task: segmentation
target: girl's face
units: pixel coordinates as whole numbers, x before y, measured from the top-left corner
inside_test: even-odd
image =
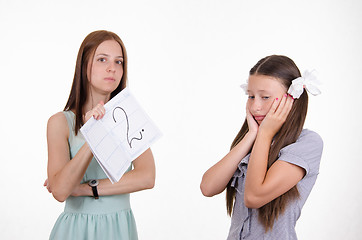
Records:
[[[90,60],[88,64],[88,79],[90,83],[91,91],[98,92],[102,94],[109,94],[117,88],[120,83],[121,79],[123,75],[123,54],[122,49],[118,42],[114,40],[106,40],[99,45],[95,51],[93,59]]]
[[[256,121],[260,125],[263,120],[269,111],[274,100],[277,98],[280,100],[287,91],[286,87],[282,85],[281,81],[274,77],[263,75],[250,75],[249,78],[247,92],[248,96],[247,106]]]

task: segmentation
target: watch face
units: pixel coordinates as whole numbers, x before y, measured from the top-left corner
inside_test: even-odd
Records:
[[[98,180],[94,179],[95,180],[91,180],[89,181],[89,185],[93,187],[98,185],[99,181],[98,183]]]

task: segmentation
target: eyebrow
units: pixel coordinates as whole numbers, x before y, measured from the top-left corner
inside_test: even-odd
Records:
[[[257,92],[268,92],[268,90],[257,90]],[[249,92],[250,92],[250,90],[246,90]]]
[[[258,93],[266,93],[271,94],[271,92],[267,90],[257,90]],[[247,89],[247,93],[250,93],[252,91],[248,90]]]
[[[96,55],[97,57],[100,56],[104,56],[109,57],[110,55],[102,53]],[[123,58],[123,56],[117,56],[114,58]]]

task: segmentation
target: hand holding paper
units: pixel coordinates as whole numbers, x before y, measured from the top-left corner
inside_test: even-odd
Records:
[[[162,134],[138,103],[127,87],[104,105],[106,111],[104,116],[99,121],[91,117],[80,130],[90,147],[94,156],[112,183],[120,181],[119,180],[129,167],[132,161],[135,159],[151,146]]]

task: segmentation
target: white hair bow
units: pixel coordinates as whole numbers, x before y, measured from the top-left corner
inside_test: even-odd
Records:
[[[317,84],[319,83],[315,74],[315,70],[311,70],[313,71],[305,71],[303,75],[293,80],[288,90],[288,93],[295,99],[300,97],[304,90],[305,89],[310,93],[315,96],[321,94],[321,92],[316,85]]]
[[[248,84],[246,83],[242,84],[240,86],[244,91],[247,96],[247,92]]]

